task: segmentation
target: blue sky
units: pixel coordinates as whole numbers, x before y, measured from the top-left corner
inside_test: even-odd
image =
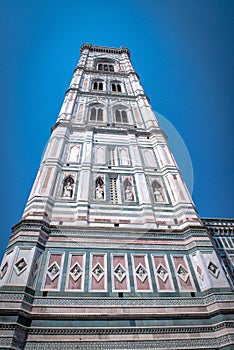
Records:
[[[99,1],[57,0],[11,0],[0,3],[1,83],[1,92],[0,96],[2,129],[1,136],[1,223],[0,256],[4,251],[10,236],[11,227],[19,221],[39,166],[42,153],[50,134],[50,128],[55,122],[74,69],[79,58],[79,48],[84,42],[115,47],[126,46],[130,49],[132,61],[146,93],[150,98],[153,109],[163,115],[181,135],[192,160],[194,179],[193,198],[200,216],[205,217],[233,217],[233,211],[233,120],[234,100],[233,96],[234,28],[234,2],[227,0],[161,0],[149,1],[129,0],[112,2],[108,1]]]

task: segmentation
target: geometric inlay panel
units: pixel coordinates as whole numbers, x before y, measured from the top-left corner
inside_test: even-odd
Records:
[[[157,274],[157,275],[163,282],[167,282],[166,281],[169,276],[167,269],[161,264],[158,267],[157,272],[156,270]]]
[[[220,272],[218,267],[212,262],[210,260],[208,267],[209,272],[217,279],[219,275]]]
[[[64,258],[65,253],[54,253],[48,252],[47,259],[47,267],[45,271],[45,273],[42,284],[42,289],[45,290],[56,290],[56,291],[60,289],[60,285],[62,276],[62,273]]]
[[[102,264],[97,263],[92,270],[92,274],[93,276],[96,280],[98,282],[103,278],[104,274],[104,268],[100,265]]]
[[[114,271],[114,274],[118,281],[121,282],[126,278],[126,270],[122,265],[120,262],[116,267]]]
[[[180,278],[185,282],[187,282],[189,275],[188,271],[185,268],[185,267],[180,264],[177,269],[177,273]]]
[[[23,258],[20,259],[15,263],[14,268],[17,274],[20,275],[26,268],[27,267],[27,263],[25,259]]]
[[[69,291],[83,291],[84,289],[85,266],[86,254],[82,253],[77,253],[73,252],[69,254],[68,263],[68,267],[66,281],[66,290]]]
[[[70,270],[70,274],[73,280],[76,281],[82,276],[83,271],[81,267],[77,261],[76,263],[74,263]]]
[[[138,265],[135,272],[137,277],[142,281],[140,282],[144,282],[148,275],[147,271],[141,263],[139,264]]]
[[[56,261],[50,265],[47,271],[47,273],[51,281],[52,281],[59,275],[60,269],[60,268]]]
[[[90,267],[89,286],[89,290],[96,292],[102,291],[107,291],[107,272],[106,274],[107,268],[106,269],[107,261],[107,255],[105,254],[94,253],[93,255],[91,252],[90,257]]]
[[[151,276],[149,272],[149,268],[148,257],[146,254],[133,254],[132,257],[133,273],[135,288],[136,292],[140,291],[145,292],[152,292],[152,285]]]
[[[172,260],[174,267],[179,289],[183,292],[192,292],[196,290],[188,264],[186,255],[172,255]]]

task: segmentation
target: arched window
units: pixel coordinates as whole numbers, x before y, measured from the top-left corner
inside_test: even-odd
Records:
[[[121,113],[122,115],[122,122],[124,123],[128,123],[128,121],[127,114],[125,110],[120,111],[123,113]]]
[[[79,158],[80,148],[80,146],[72,146],[70,150],[69,157],[68,156],[68,161],[75,162],[77,162]]]
[[[98,81],[94,81],[93,84],[93,90],[99,90],[103,91],[103,82]]]
[[[73,197],[73,193],[74,181],[73,177],[70,175],[66,177],[63,181],[62,197],[71,198]]]
[[[127,149],[123,148],[121,149],[119,149],[120,160],[120,164],[123,165],[128,165],[130,164],[129,159],[129,155]]]
[[[128,123],[128,121],[127,112],[124,110],[120,109],[116,109],[115,112],[115,122],[118,123],[126,123],[124,124]]]
[[[96,107],[92,107],[90,113],[90,121],[103,121],[103,109],[99,107],[100,108]]]
[[[116,83],[112,83],[111,88],[112,86],[112,91],[117,92],[122,92],[121,85],[122,84]]]
[[[114,68],[113,64],[104,63],[100,63],[97,65],[97,69],[100,71],[104,71],[103,70],[106,72],[114,72]]]
[[[97,111],[97,120],[99,121],[103,121],[103,111],[100,107]]]
[[[115,113],[115,120],[117,123],[121,123],[122,119],[121,121],[121,115],[120,110],[116,110]]]

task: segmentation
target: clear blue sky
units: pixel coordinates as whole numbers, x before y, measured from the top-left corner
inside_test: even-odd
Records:
[[[82,43],[89,42],[93,44],[118,47],[127,46],[130,50],[133,64],[139,75],[146,93],[150,98],[153,109],[168,119],[180,134],[187,147],[193,164],[194,178],[193,199],[201,217],[233,217],[233,121],[234,99],[233,93],[234,57],[234,2],[227,0],[156,0],[148,1],[130,0],[108,1],[48,0],[7,0],[0,3],[1,77],[1,180],[1,216],[0,257],[5,249],[11,232],[11,227],[19,221],[39,166],[42,152],[50,135],[50,127],[54,124],[79,56],[79,48]]]

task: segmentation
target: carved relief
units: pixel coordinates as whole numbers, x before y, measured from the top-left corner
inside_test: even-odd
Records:
[[[51,281],[52,281],[59,275],[60,269],[60,268],[56,261],[54,263],[50,265],[47,271],[47,273]]]
[[[142,264],[139,264],[136,269],[136,276],[142,281],[140,282],[144,282],[148,275],[147,271]]]
[[[18,276],[19,275],[27,268],[27,263],[25,259],[23,258],[21,258],[15,263],[14,268]]]
[[[119,282],[122,282],[126,277],[126,269],[119,263],[115,269],[114,272],[115,277],[117,278]]]
[[[98,262],[94,267],[92,271],[92,274],[93,276],[96,280],[98,283],[104,276],[104,269]]]
[[[161,264],[160,264],[156,272],[157,272],[157,276],[164,282],[166,282],[167,279],[169,275],[167,269]]]
[[[70,270],[70,274],[72,278],[75,282],[82,276],[83,271],[80,265],[78,265],[80,264],[76,262],[71,268]]]
[[[220,272],[218,267],[212,262],[210,260],[208,267],[208,271],[217,279],[218,277]]]
[[[179,265],[177,269],[177,273],[180,278],[185,282],[187,282],[188,278],[189,278],[189,274],[187,270],[183,267],[185,266]]]

